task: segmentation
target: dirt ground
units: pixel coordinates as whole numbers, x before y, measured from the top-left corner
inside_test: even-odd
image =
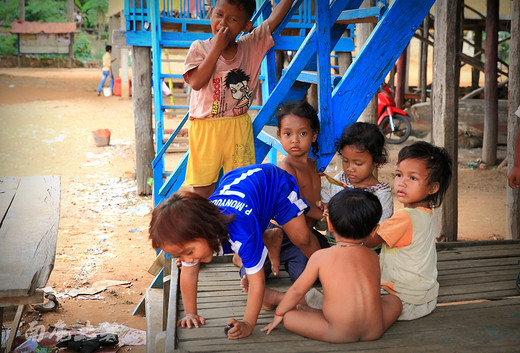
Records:
[[[0,176],[20,176],[49,174],[61,176],[61,210],[55,266],[47,285],[59,293],[65,293],[73,289],[90,287],[96,281],[104,279],[130,282],[130,287],[113,286],[95,296],[85,296],[84,300],[69,297],[61,298],[58,311],[40,316],[32,310],[22,319],[27,325],[34,320],[47,329],[50,325],[86,323],[96,326],[103,322],[124,324],[132,328],[145,330],[145,317],[131,315],[153,278],[147,271],[156,255],[147,239],[152,197],[136,197],[135,172],[135,150],[132,102],[116,96],[97,96],[96,91],[101,75],[98,69],[16,69],[0,69]],[[472,169],[467,165],[480,157],[480,149],[461,149],[459,153],[459,240],[478,240],[501,239],[505,236],[505,204],[506,170],[480,169]],[[111,129],[111,141],[109,147],[95,147],[92,131],[101,128]],[[391,182],[396,153],[403,146],[390,146],[391,161],[380,172],[380,180]],[[499,146],[499,161],[505,157],[505,146]],[[132,347],[133,352],[145,352],[145,346]],[[180,154],[169,154],[169,162],[179,159]],[[421,126],[420,122],[413,125],[417,129]]]

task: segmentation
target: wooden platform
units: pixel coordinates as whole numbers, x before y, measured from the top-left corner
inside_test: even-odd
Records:
[[[199,313],[207,319],[207,325],[198,329],[178,329],[171,334],[176,335],[177,343],[176,350],[184,352],[218,352],[229,351],[252,352],[333,352],[337,351],[398,352],[434,351],[439,352],[509,352],[520,351],[520,296],[515,287],[515,281],[520,269],[520,241],[504,241],[500,242],[464,243],[438,243],[438,263],[440,290],[438,307],[433,313],[424,318],[409,322],[397,322],[378,341],[343,344],[331,344],[310,340],[290,332],[280,326],[268,337],[259,330],[272,319],[273,313],[262,310],[255,331],[250,337],[236,341],[229,341],[223,332],[226,321],[232,317],[242,319],[247,297],[240,289],[237,268],[225,257],[204,266],[200,271],[198,301]],[[285,290],[290,286],[290,280],[282,272],[281,278],[268,279],[267,287]],[[171,297],[170,306],[178,300],[178,316],[183,317],[182,300]],[[166,351],[171,351],[173,347],[167,347]]]
[[[6,344],[6,351],[10,351],[16,333],[24,310],[24,305],[43,302],[43,293],[39,288],[45,287],[54,265],[60,209],[60,176],[28,176],[26,177],[0,177],[0,327],[3,322],[3,307],[17,306],[15,317],[11,325],[11,333]]]

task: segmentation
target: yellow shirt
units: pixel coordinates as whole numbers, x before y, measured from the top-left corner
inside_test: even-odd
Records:
[[[102,70],[105,71],[110,71],[111,65],[111,54],[108,52],[106,52],[103,56],[102,60],[103,66]]]

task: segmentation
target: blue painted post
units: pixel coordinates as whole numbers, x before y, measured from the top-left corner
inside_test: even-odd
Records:
[[[268,162],[275,165],[277,164],[277,150],[275,148],[271,148],[268,154]]]
[[[159,151],[163,146],[164,129],[163,122],[162,101],[161,80],[160,76],[161,72],[161,49],[160,45],[161,33],[160,15],[159,0],[153,0],[150,2],[151,20],[151,34],[152,54],[153,68],[152,72],[153,84],[153,96],[155,127],[155,134],[156,150]],[[164,164],[164,158],[161,158],[156,164],[153,169],[154,187],[154,195],[158,195],[163,182]],[[154,205],[157,206],[158,202]]]
[[[332,103],[333,109],[332,113],[336,120],[334,138],[339,139],[344,127],[355,122],[379,87],[395,62],[409,42],[418,27],[429,11],[435,0],[414,1],[404,0],[395,0],[390,6],[374,29],[363,47],[358,54],[356,58],[332,93]],[[320,160],[319,164],[325,162]]]
[[[331,26],[330,11],[328,2],[318,1],[316,3],[317,16],[316,21],[316,30],[319,37],[317,52],[318,70],[317,68],[318,80],[318,102],[320,122],[320,132],[318,139],[319,146],[334,145],[333,135],[334,127],[334,118],[331,113],[331,104],[332,106],[331,94],[332,90],[331,85],[331,66],[330,62],[331,46]]]
[[[313,57],[316,52],[318,40],[319,41],[315,24],[306,37],[297,53],[289,65],[286,72],[281,79],[271,94],[268,101],[260,111],[253,122],[253,135],[257,137],[263,127],[274,114],[276,107],[284,101],[285,95],[291,88],[300,73],[308,63],[309,58]],[[336,0],[331,5],[330,10],[330,14],[336,17],[331,17],[330,21],[333,22],[344,9],[358,8],[363,0]],[[255,140],[255,146],[256,160],[263,160],[269,151],[270,147]],[[331,32],[331,46],[335,45],[339,40],[345,27],[335,26]],[[321,157],[318,163],[320,169],[326,167],[330,160]],[[297,2],[293,7],[299,4]]]

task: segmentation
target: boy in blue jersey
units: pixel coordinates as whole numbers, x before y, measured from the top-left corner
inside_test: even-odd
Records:
[[[228,331],[228,339],[236,339],[249,336],[253,331],[261,308],[265,286],[265,272],[262,271],[268,252],[263,239],[263,234],[272,218],[284,229],[293,244],[308,258],[319,248],[318,241],[310,232],[306,224],[304,212],[309,206],[300,198],[296,182],[290,174],[271,164],[261,164],[239,168],[231,171],[223,177],[218,188],[208,200],[194,193],[188,192],[177,192],[154,209],[150,226],[150,236],[153,248],[161,248],[166,252],[180,259],[182,263],[180,283],[185,312],[185,316],[176,325],[183,327],[198,327],[206,321],[197,311],[197,288],[198,274],[201,262],[210,262],[220,246],[229,243],[232,249],[241,256],[245,274],[248,276],[248,298],[246,310],[243,320],[229,319],[228,324],[235,326]]]

